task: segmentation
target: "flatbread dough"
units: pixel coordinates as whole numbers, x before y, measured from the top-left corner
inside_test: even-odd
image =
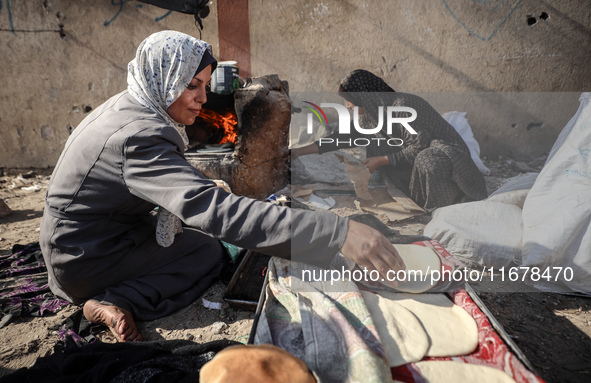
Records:
[[[477,365],[448,361],[422,361],[414,364],[428,383],[470,382],[489,383],[516,383],[513,379],[504,372],[498,369],[486,366]]]
[[[394,301],[409,310],[420,322],[430,341],[430,346],[425,356],[440,357],[465,355],[474,351],[478,345],[478,329],[475,320],[462,308],[456,305],[444,294],[420,294],[394,293],[380,290],[379,294],[386,300]],[[400,326],[406,326],[403,322]]]
[[[423,246],[409,244],[411,245],[393,245],[406,265],[406,281],[399,281],[399,285],[396,289],[399,291],[413,293],[421,293],[427,291],[432,287],[431,282],[431,273],[435,271],[439,272],[441,267],[441,262],[438,255],[431,249]],[[391,287],[388,281],[381,281],[382,284]]]
[[[409,363],[419,361],[424,357],[429,347],[429,339],[422,325],[412,313],[396,302],[367,291],[361,291],[362,295],[370,313],[383,345],[390,366],[395,367]]]

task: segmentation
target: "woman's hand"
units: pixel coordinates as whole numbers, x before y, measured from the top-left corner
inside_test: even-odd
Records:
[[[364,165],[368,168],[370,173],[372,173],[379,167],[384,166],[389,164],[389,161],[387,156],[381,156],[377,157],[370,157],[366,159],[362,162],[362,165]]]
[[[299,157],[299,156],[311,154],[319,153],[319,149],[316,143],[314,143],[298,148],[292,149],[290,150],[292,158],[293,159],[295,159]]]
[[[362,267],[366,267],[369,271],[377,270],[384,282],[389,280],[387,273],[390,270],[398,271],[406,269],[404,263],[396,250],[388,240],[378,231],[368,226],[349,219],[347,234],[343,245],[340,250],[345,257],[353,261],[358,265]],[[395,287],[398,286],[397,281],[390,281],[391,285]]]

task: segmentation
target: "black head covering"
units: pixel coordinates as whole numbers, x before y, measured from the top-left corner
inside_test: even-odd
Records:
[[[369,71],[361,69],[356,69],[342,79],[338,92],[340,96],[357,106],[362,107],[371,118],[377,121],[378,106],[391,106],[396,92],[382,79]]]
[[[217,65],[217,61],[213,56],[209,50],[210,49],[206,49],[203,54],[203,56],[199,65],[195,73],[196,76],[199,73],[209,65],[211,64],[212,66],[212,74],[215,69],[216,69]]]
[[[340,88],[345,92],[394,92],[394,90],[382,79],[369,71],[361,69],[356,69],[342,79]]]

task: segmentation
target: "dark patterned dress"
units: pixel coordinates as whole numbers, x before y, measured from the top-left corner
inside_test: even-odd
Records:
[[[484,178],[471,158],[468,147],[453,127],[427,102],[419,96],[396,92],[380,78],[366,70],[355,70],[342,80],[339,92],[347,100],[365,110],[358,123],[367,129],[376,127],[379,119],[377,107],[382,106],[385,115],[387,106],[403,106],[413,108],[417,113],[416,119],[409,124],[419,133],[413,136],[399,123],[393,124],[391,136],[386,134],[386,116],[383,116],[384,126],[374,137],[387,139],[392,138],[401,138],[405,143],[399,147],[384,145],[385,140],[374,140],[366,148],[368,158],[387,155],[390,165],[379,168],[398,188],[407,194],[419,205],[428,211],[441,207],[457,203],[485,199],[487,195]],[[318,148],[321,153],[342,148],[341,146],[323,144]],[[350,138],[368,137],[357,132],[352,126]]]

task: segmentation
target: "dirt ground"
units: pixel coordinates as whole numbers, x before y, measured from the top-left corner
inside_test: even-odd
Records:
[[[485,305],[530,362],[536,373],[547,382],[587,382],[591,380],[591,298],[586,298],[536,292],[532,293],[488,293],[479,295]],[[200,343],[220,339],[230,339],[246,343],[250,334],[254,316],[254,312],[235,309],[223,301],[224,284],[218,282],[201,297],[209,301],[222,303],[222,310],[204,308],[201,298],[188,307],[170,316],[155,321],[139,323],[139,329],[147,340],[172,339],[187,339]],[[0,178],[0,197],[12,209],[12,214],[0,219],[0,255],[10,254],[14,244],[26,244],[38,241],[45,192],[49,178],[49,171],[35,170],[32,174],[27,170],[10,170],[3,173]],[[19,318],[0,330],[0,377],[22,367],[28,367],[39,357],[51,354],[58,339],[58,327],[68,317],[79,308],[70,304],[55,315],[39,318]],[[518,174],[540,170],[546,158],[540,158],[526,163],[504,158],[484,161],[492,172],[486,179],[489,192],[497,189],[504,180]],[[403,235],[420,235],[430,216],[421,216],[391,226]],[[104,342],[115,342],[109,331],[103,331],[97,336]]]

